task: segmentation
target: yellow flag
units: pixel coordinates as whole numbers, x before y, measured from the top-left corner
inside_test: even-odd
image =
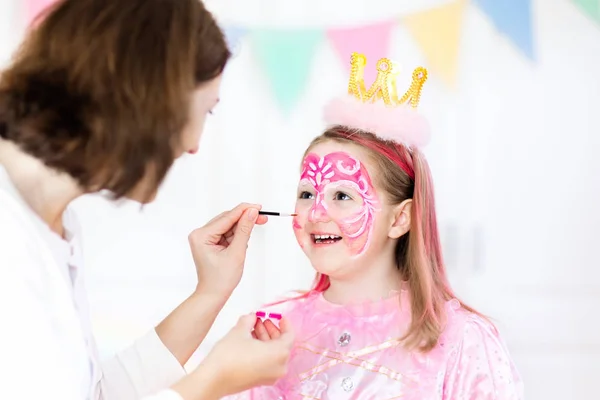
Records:
[[[455,87],[458,67],[458,57],[463,15],[467,0],[454,0],[445,4],[403,17],[403,22],[423,52],[427,62],[426,67],[441,77],[448,86]]]

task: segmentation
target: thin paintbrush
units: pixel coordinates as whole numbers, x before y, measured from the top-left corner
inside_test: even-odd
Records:
[[[259,211],[259,215],[276,216],[297,216],[297,214],[295,213],[285,213],[266,211]]]

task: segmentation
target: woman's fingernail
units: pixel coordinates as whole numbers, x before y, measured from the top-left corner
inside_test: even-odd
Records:
[[[248,213],[248,219],[252,221],[256,220],[256,219],[258,215],[258,210],[254,208],[251,208]]]
[[[282,319],[282,315],[278,313],[269,313],[269,318],[271,318],[275,319],[280,320]]]
[[[266,317],[266,313],[262,311],[257,311],[256,314],[257,317],[264,318]]]

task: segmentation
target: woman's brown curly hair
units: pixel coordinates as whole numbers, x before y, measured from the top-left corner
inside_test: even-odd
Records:
[[[188,119],[190,96],[196,88],[221,74],[230,56],[224,36],[213,17],[199,0],[64,0],[58,2],[39,17],[9,66],[0,76],[0,137],[15,143],[25,152],[44,162],[47,166],[73,176],[85,190],[111,190],[117,198],[126,195],[150,172],[152,181],[148,196],[159,186],[173,162],[182,131]]]

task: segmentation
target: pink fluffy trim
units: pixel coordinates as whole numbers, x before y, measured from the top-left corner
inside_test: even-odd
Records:
[[[372,133],[384,140],[391,140],[409,147],[421,148],[429,142],[430,136],[430,128],[427,120],[409,105],[387,106],[383,103],[364,103],[349,95],[332,100],[325,108],[324,113],[325,122],[329,125],[339,125]]]

